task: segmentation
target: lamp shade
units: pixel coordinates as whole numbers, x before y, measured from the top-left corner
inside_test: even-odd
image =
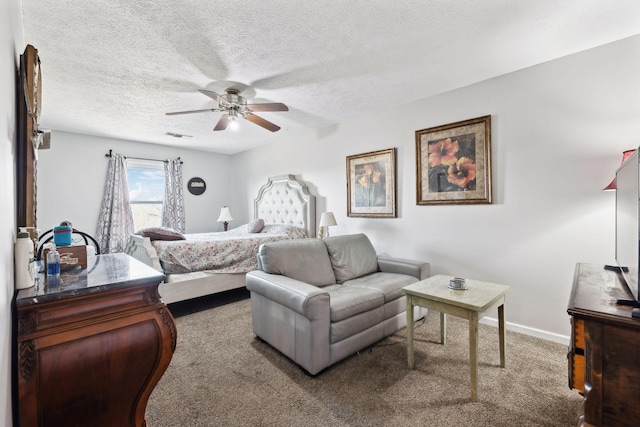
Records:
[[[221,209],[219,217],[217,220],[219,222],[224,222],[233,221],[229,208],[225,206],[221,208]]]
[[[623,157],[621,163],[621,165],[625,163],[625,161],[637,150],[633,149],[631,150],[627,150],[623,152]],[[617,186],[617,182],[615,176],[614,179],[602,190],[616,190]]]
[[[321,217],[319,225],[322,227],[331,226],[336,226],[337,224],[335,217],[333,213],[334,212],[325,212],[321,214]]]

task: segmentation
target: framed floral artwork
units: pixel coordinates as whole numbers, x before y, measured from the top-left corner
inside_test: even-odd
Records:
[[[396,208],[396,148],[382,150],[349,156],[346,158],[347,179],[347,217],[366,217],[393,218],[397,217]]]
[[[415,131],[416,155],[417,205],[462,204],[492,204],[491,181],[491,115]]]

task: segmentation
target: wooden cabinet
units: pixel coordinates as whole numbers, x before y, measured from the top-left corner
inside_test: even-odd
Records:
[[[569,386],[581,392],[584,397],[583,412],[580,416],[580,425],[589,426],[637,426],[640,419],[640,319],[632,319],[630,307],[616,304],[617,299],[633,299],[619,275],[615,272],[604,270],[603,265],[585,264],[577,264],[568,309],[572,324],[572,333],[568,356],[569,364]]]
[[[172,315],[159,297],[157,287],[164,278],[162,274],[125,254],[98,255],[88,261],[88,269],[63,273],[58,281],[40,276],[36,287],[19,291],[15,300],[18,319],[17,356],[18,362],[19,426],[146,426],[145,411],[149,396],[168,366],[176,346],[177,333]]]

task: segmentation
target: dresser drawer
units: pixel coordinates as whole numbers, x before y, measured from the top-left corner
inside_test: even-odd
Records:
[[[584,321],[580,319],[572,318],[571,337],[570,345],[568,354],[569,368],[569,387],[584,393],[585,373],[585,349],[584,326]]]

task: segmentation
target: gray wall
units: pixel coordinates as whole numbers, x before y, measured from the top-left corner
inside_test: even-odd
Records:
[[[377,250],[397,256],[427,260],[431,263],[433,274],[447,274],[510,285],[506,307],[506,317],[510,328],[564,342],[569,334],[569,323],[566,309],[576,262],[610,263],[614,262],[614,192],[600,191],[612,179],[621,159],[622,151],[640,146],[640,36],[631,38],[506,75],[376,114],[351,118],[329,129],[288,138],[281,143],[242,153],[233,157],[232,181],[244,186],[233,192],[233,204],[237,212],[250,212],[254,195],[267,176],[294,173],[309,183],[318,197],[318,212],[333,211],[339,224],[331,230],[332,234],[364,232],[371,238]],[[494,204],[487,205],[416,206],[415,148],[414,134],[416,130],[481,116],[492,114],[493,184]],[[397,146],[398,204],[398,219],[347,218],[346,213],[346,156]]]

